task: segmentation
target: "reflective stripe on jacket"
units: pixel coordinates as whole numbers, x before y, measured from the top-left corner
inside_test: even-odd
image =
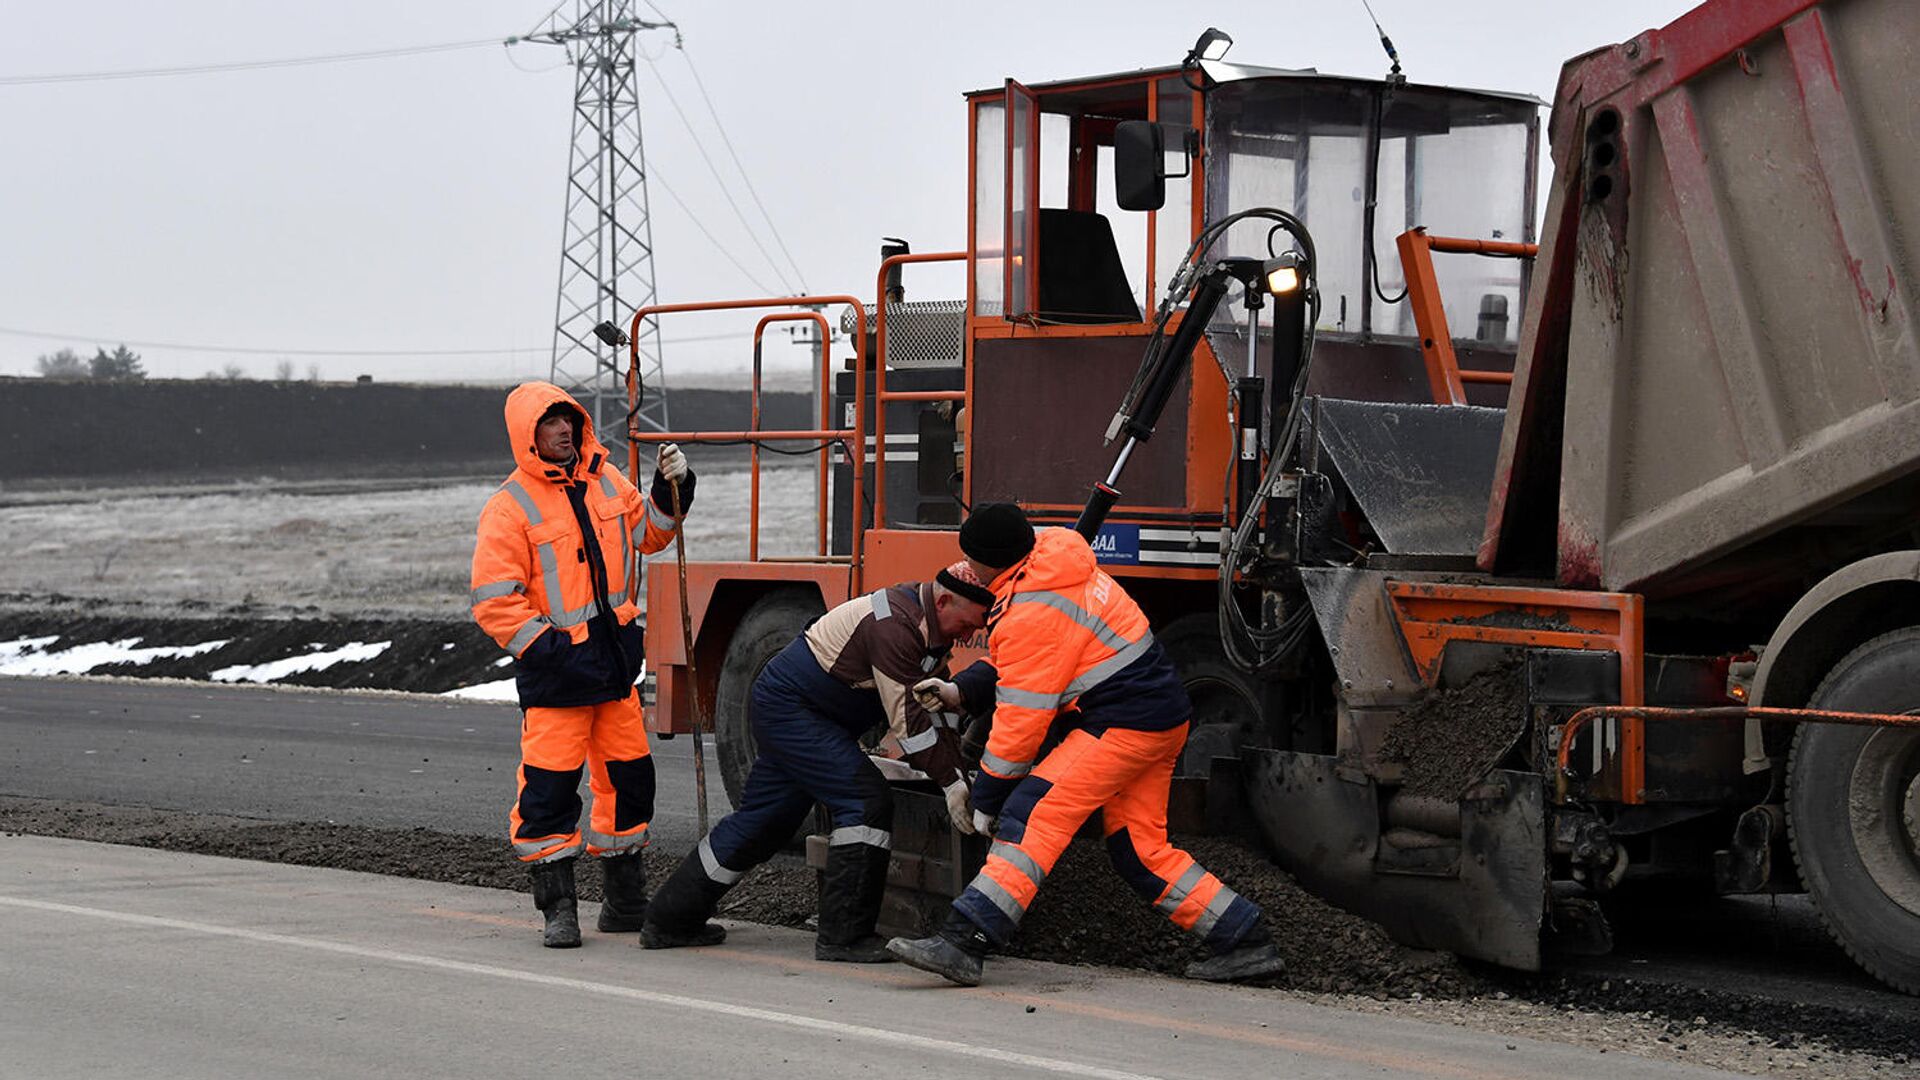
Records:
[[[1095,732],[1113,727],[1150,731],[1165,730],[1187,722],[1192,708],[1173,666],[1152,635],[1145,614],[1112,577],[1099,568],[1086,540],[1069,528],[1040,529],[1030,557],[994,581],[996,601],[989,627],[989,661],[994,671],[994,720],[975,790],[976,804],[991,814],[1018,780],[1031,771],[1055,713],[1071,702],[1080,714],[1075,726]]]
[[[477,624],[522,664],[519,671],[522,707],[583,705],[624,695],[640,672],[637,581],[641,556],[660,550],[672,541],[674,523],[657,473],[652,498],[646,500],[611,464],[584,411],[565,391],[549,383],[531,382],[514,389],[505,406],[506,426],[518,467],[490,499],[480,515],[470,583],[470,609]],[[541,416],[556,403],[573,408],[578,420],[577,461],[569,469],[543,461],[534,450],[534,432]],[[691,476],[682,481],[682,501],[691,504]]]

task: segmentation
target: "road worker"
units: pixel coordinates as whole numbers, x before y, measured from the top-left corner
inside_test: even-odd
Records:
[[[684,860],[649,905],[641,942],[647,949],[712,944],[724,939],[724,928],[707,922],[724,894],[746,871],[770,858],[788,842],[815,803],[824,804],[831,818],[826,866],[821,879],[816,959],[864,963],[890,962],[885,940],[874,933],[890,856],[893,800],[888,784],[857,740],[864,732],[885,723],[908,760],[944,791],[952,821],[963,833],[974,831],[957,733],[958,715],[923,708],[909,688],[930,675],[945,675],[950,648],[984,626],[990,592],[964,560],[939,572],[933,581],[898,584],[841,604],[814,622],[763,669],[751,688],[750,721],[758,754],[742,789],[739,808],[719,823]]]
[[[655,775],[635,684],[642,672],[643,628],[637,609],[640,556],[662,550],[674,537],[673,484],[678,484],[681,515],[692,502],[695,478],[678,447],[662,443],[647,498],[613,466],[586,413],[570,395],[548,382],[528,382],[508,394],[504,417],[517,468],[482,509],[472,566],[470,599],[475,622],[516,659],[516,683],[523,719],[517,799],[510,813],[510,840],[516,856],[530,865],[535,905],[544,915],[543,943],[555,948],[580,946],[574,867],[583,849],[601,860],[605,894],[597,925],[602,932],[639,931],[646,902],[643,850],[654,807]],[[584,764],[594,800],[589,827],[582,836],[578,785]]]
[[[888,948],[904,962],[966,986],[977,985],[988,950],[1008,944],[1048,872],[1086,819],[1099,810],[1109,858],[1122,878],[1179,926],[1200,937],[1212,955],[1188,967],[1189,977],[1222,982],[1274,975],[1284,968],[1256,904],[1235,893],[1167,840],[1166,819],[1171,776],[1187,735],[1192,708],[1173,666],[1135,601],[1097,564],[1088,542],[1072,529],[1046,528],[1036,536],[1023,511],[1010,503],[976,506],[959,531],[960,546],[979,578],[990,583],[995,600],[989,623],[988,658],[951,681],[933,676],[916,684],[916,696],[933,709],[992,710],[993,724],[970,795],[975,827],[994,836],[985,866],[962,893],[936,935],[920,939],[894,938]],[[1040,748],[1057,713],[1070,702],[1077,706],[1064,739],[1038,762]]]

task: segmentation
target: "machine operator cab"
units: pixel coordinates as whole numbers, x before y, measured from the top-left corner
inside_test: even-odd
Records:
[[[1385,82],[1198,60],[1177,67],[1030,86],[1015,81],[970,94],[969,273],[965,328],[973,391],[972,498],[1016,498],[1038,517],[1070,523],[1113,455],[1102,439],[1114,407],[1126,394],[1163,293],[1204,224],[1253,207],[1277,207],[1303,220],[1315,239],[1320,305],[1310,394],[1369,402],[1434,402],[1395,240],[1420,225],[1437,235],[1532,242],[1541,102],[1532,96]],[[1247,313],[1235,296],[1219,307],[1193,362],[1193,373],[1165,408],[1153,446],[1129,465],[1126,495],[1113,517],[1200,527],[1219,520],[1234,435],[1226,423],[1230,382],[1247,354]],[[1526,260],[1441,256],[1432,264],[1461,367],[1511,372],[1530,265]],[[1159,124],[1167,147],[1163,204],[1147,212],[1123,211],[1116,197],[1115,130],[1126,120]],[[1208,253],[1213,257],[1275,255],[1269,221],[1248,220],[1232,226]],[[1503,406],[1506,386],[1474,382],[1469,401]],[[1262,323],[1256,356],[1271,357],[1271,323]],[[1216,561],[1212,552],[1189,552],[1195,567]]]

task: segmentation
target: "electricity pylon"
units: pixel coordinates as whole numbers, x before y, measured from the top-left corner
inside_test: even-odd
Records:
[[[592,330],[605,320],[625,329],[635,309],[656,303],[654,255],[635,68],[635,37],[646,30],[678,28],[669,21],[646,21],[635,16],[633,0],[563,0],[536,30],[510,41],[562,46],[577,71],[550,378],[589,408],[597,434],[623,459],[627,428],[626,349],[604,344]],[[668,405],[657,319],[646,321],[638,338],[638,369],[646,393],[636,420],[640,430],[666,430]]]

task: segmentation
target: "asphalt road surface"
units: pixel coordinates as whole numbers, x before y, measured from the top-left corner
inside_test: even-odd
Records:
[[[989,986],[965,991],[905,968],[816,963],[808,933],[742,923],[721,948],[641,952],[630,937],[589,934],[584,948],[560,953],[538,948],[520,896],[499,891],[46,838],[0,837],[0,1025],[8,1074],[39,1077],[402,1076],[425,1078],[535,1074],[742,1077],[1057,1077],[1404,1076],[1515,1078],[1534,1076],[1707,1077],[1731,1074],[1496,1034],[1309,1005],[1287,997],[1123,973],[1005,960],[991,966]]]
[[[405,696],[175,683],[0,678],[0,793],[253,817],[504,836],[514,795],[520,713],[513,706]],[[668,850],[682,850],[698,840],[692,739],[653,740],[658,786],[653,835]],[[730,809],[710,743],[706,748],[709,810],[715,820]]]

